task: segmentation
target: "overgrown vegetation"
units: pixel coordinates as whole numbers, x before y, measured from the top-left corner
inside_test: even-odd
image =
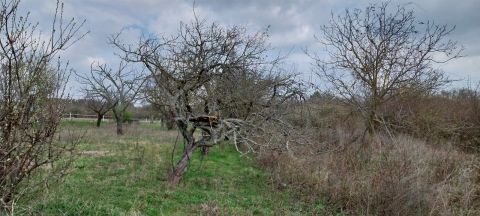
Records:
[[[355,108],[351,110],[335,99],[317,94],[304,104],[299,104],[288,119],[308,138],[305,145],[291,145],[287,150],[266,152],[259,155],[258,162],[271,171],[270,177],[277,185],[297,191],[297,195],[309,202],[322,199],[331,210],[351,215],[474,215],[480,214],[480,173],[478,147],[473,145],[478,139],[478,133],[467,133],[480,127],[473,116],[476,106],[470,96],[466,103],[464,94],[458,92],[468,92],[469,96],[476,95],[470,90],[461,90],[452,92],[412,98],[411,100],[397,101],[384,109],[386,115],[396,113],[400,110],[409,110],[408,114],[388,121],[382,130],[369,140],[364,140],[362,119],[355,114]],[[452,112],[460,107],[462,111]],[[424,119],[428,119],[428,127]]]

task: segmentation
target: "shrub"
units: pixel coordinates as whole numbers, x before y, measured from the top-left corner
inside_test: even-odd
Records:
[[[480,99],[476,91],[466,90],[466,89],[447,92],[440,94],[392,101],[384,106],[382,111],[386,122],[391,129],[396,132],[405,133],[418,137],[427,139],[430,141],[440,143],[452,143],[464,150],[478,152],[480,148]]]
[[[446,146],[431,146],[427,142],[404,135],[391,138],[381,135],[377,135],[371,144],[366,147],[358,139],[354,139],[355,135],[338,129],[327,139],[321,140],[314,146],[292,148],[290,153],[277,153],[273,152],[265,153],[259,156],[259,162],[270,170],[272,180],[281,188],[289,187],[299,192],[298,195],[315,204],[320,200],[324,201],[335,210],[346,214],[361,215],[474,215],[480,214],[480,189],[479,185],[480,173],[478,165],[479,160],[475,155],[451,149]]]
[[[133,113],[128,111],[126,111],[123,116],[123,123],[131,123],[133,120]]]
[[[31,195],[34,191],[38,191],[52,177],[62,175],[67,165],[65,155],[71,156],[70,153],[74,146],[75,142],[60,142],[56,140],[56,130],[59,125],[64,106],[62,99],[66,97],[64,91],[68,76],[67,66],[61,63],[59,59],[59,53],[67,48],[80,38],[75,36],[82,24],[75,23],[74,18],[64,23],[61,3],[57,1],[57,6],[50,35],[40,32],[35,21],[29,20],[29,14],[19,14],[19,0],[6,0],[0,2],[0,35],[2,47],[0,54],[0,177],[0,215],[7,214],[13,214],[14,204],[23,195]],[[43,175],[33,175],[38,173],[46,173]]]

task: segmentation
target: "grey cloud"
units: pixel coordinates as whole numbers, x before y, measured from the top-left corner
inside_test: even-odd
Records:
[[[297,65],[298,70],[310,76],[310,61],[303,53],[303,48],[308,47],[314,49],[318,48],[313,36],[320,33],[318,28],[328,22],[331,13],[341,13],[347,8],[365,8],[370,1],[366,0],[234,0],[229,1],[219,0],[196,0],[196,12],[201,17],[227,25],[244,25],[251,31],[258,31],[270,26],[271,44],[281,53],[291,52],[290,60]],[[193,0],[181,0],[177,1],[161,0],[64,0],[66,15],[88,20],[86,26],[91,32],[89,36],[75,46],[65,55],[79,71],[88,70],[87,63],[89,58],[103,58],[107,61],[112,61],[112,55],[113,49],[105,43],[107,36],[129,26],[138,26],[156,34],[169,35],[177,29],[180,21],[189,22],[193,16],[192,10]],[[456,25],[456,31],[450,36],[466,47],[465,54],[470,57],[465,60],[460,60],[445,66],[447,72],[461,78],[473,77],[480,72],[480,65],[470,59],[478,59],[480,55],[480,45],[478,38],[480,31],[480,5],[477,0],[452,1],[448,0],[399,0],[391,3],[407,4],[416,11],[416,16],[422,20],[434,20],[439,23],[451,25]],[[56,0],[23,0],[23,5],[26,10],[32,11],[32,18],[48,24],[51,19]]]

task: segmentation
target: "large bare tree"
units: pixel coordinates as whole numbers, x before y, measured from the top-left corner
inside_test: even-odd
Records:
[[[123,127],[124,115],[127,108],[139,99],[139,96],[146,79],[143,72],[130,67],[128,63],[121,61],[115,70],[109,67],[105,64],[92,63],[90,73],[85,75],[78,73],[76,74],[79,79],[79,82],[84,85],[84,91],[89,95],[102,98],[113,107],[112,109],[116,121],[117,129],[117,135],[123,135]]]
[[[64,91],[69,72],[67,64],[63,64],[58,57],[61,51],[66,49],[83,36],[78,33],[84,23],[77,23],[72,19],[68,21],[63,20],[63,5],[57,2],[57,8],[50,33],[40,32],[37,24],[31,22],[27,14],[20,14],[19,9],[20,0],[1,0],[0,5],[0,209],[0,214],[13,214],[12,209],[14,203],[21,195],[30,192],[38,186],[44,185],[38,183],[56,175],[64,167],[59,164],[48,169],[38,169],[48,164],[51,165],[63,157],[65,152],[70,151],[75,146],[71,143],[53,141],[62,115],[65,95]],[[49,174],[34,176],[39,170],[47,171]]]
[[[439,25],[431,21],[423,21],[416,18],[413,10],[409,10],[406,5],[392,6],[388,3],[372,4],[364,9],[347,10],[344,14],[337,16],[332,15],[330,22],[322,28],[323,37],[317,38],[326,48],[326,59],[319,55],[311,55],[316,62],[315,69],[318,75],[329,83],[337,95],[343,97],[349,104],[358,108],[364,117],[367,130],[371,135],[383,120],[378,114],[378,108],[387,101],[393,98],[421,92],[430,91],[444,84],[447,80],[442,72],[434,67],[438,65],[459,57],[460,50],[456,42],[450,40],[446,37],[455,29],[444,25]]]
[[[263,99],[262,108],[264,110],[284,100],[278,99],[290,92],[286,87],[293,77],[281,75],[278,67],[279,57],[270,58],[267,56],[269,49],[266,40],[268,36],[266,32],[259,32],[252,34],[247,34],[247,29],[237,26],[225,27],[196,18],[193,22],[187,24],[181,23],[178,33],[170,37],[142,37],[136,46],[122,43],[117,34],[111,38],[111,43],[119,49],[123,60],[140,63],[150,72],[150,79],[153,89],[149,95],[156,97],[151,99],[158,106],[164,106],[175,121],[177,128],[182,135],[186,144],[181,158],[172,172],[170,180],[174,185],[178,183],[185,171],[192,153],[200,147],[203,153],[207,153],[208,148],[219,143],[232,133],[239,134],[234,136],[235,144],[242,136],[239,128],[252,125],[245,114],[243,119],[239,118],[224,118],[222,107],[228,107],[226,103],[232,103],[232,97],[227,97],[228,91],[222,91],[229,87],[233,88],[236,86],[222,86],[226,85],[237,85],[234,74],[252,74],[250,78],[236,81],[253,84],[257,82],[265,85],[256,85],[258,91],[248,91],[249,94],[257,94],[257,99]],[[203,131],[200,139],[196,140],[194,134],[197,129]],[[245,100],[247,111],[249,106],[254,106],[252,102]],[[253,108],[251,116],[261,117],[260,112],[253,116]],[[232,111],[228,116],[237,117]],[[247,80],[253,77],[258,76],[256,80]],[[255,130],[241,130],[245,132]]]

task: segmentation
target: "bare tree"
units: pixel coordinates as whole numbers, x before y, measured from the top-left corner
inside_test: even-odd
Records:
[[[88,109],[96,113],[97,117],[96,127],[100,127],[101,123],[105,115],[108,111],[112,110],[115,105],[110,103],[112,101],[109,101],[102,97],[98,95],[92,95],[87,93],[85,100],[87,104]]]
[[[83,24],[76,22],[72,19],[66,23],[63,19],[63,5],[58,2],[50,34],[44,34],[38,30],[38,25],[31,22],[28,15],[19,14],[19,0],[1,0],[0,5],[0,206],[0,214],[13,214],[13,205],[19,197],[36,189],[43,184],[38,184],[61,172],[65,167],[57,163],[53,164],[64,157],[65,153],[73,149],[74,145],[70,143],[55,141],[54,137],[62,115],[65,95],[64,90],[69,75],[68,64],[62,64],[59,58],[59,54],[85,35],[76,36]],[[47,170],[38,169],[48,164],[52,168]],[[34,176],[42,170],[50,173],[43,175]],[[44,41],[46,35],[48,39]]]
[[[316,62],[315,70],[319,76],[331,84],[337,95],[343,97],[349,104],[358,108],[364,117],[367,130],[371,135],[383,119],[378,114],[377,109],[388,100],[408,94],[434,90],[448,81],[442,72],[434,68],[438,63],[444,63],[458,57],[461,49],[458,48],[456,43],[446,38],[454,29],[444,25],[438,25],[430,21],[421,21],[416,18],[413,11],[408,9],[403,4],[396,7],[390,7],[389,3],[382,3],[369,5],[365,10],[346,10],[345,14],[338,16],[333,15],[328,25],[322,27],[323,38],[318,39],[326,48],[327,59],[322,58],[318,55],[311,55]]]
[[[117,69],[115,70],[108,68],[106,64],[103,65],[92,63],[90,74],[84,75],[77,73],[80,83],[84,85],[84,91],[91,96],[99,97],[106,101],[106,103],[112,105],[112,111],[113,111],[117,126],[117,135],[123,135],[123,126],[124,114],[127,108],[139,99],[139,94],[146,80],[143,71],[138,71],[128,65],[128,63],[121,61]]]
[[[230,103],[225,96],[227,92],[221,90],[222,85],[227,83],[227,75],[239,72],[252,73],[263,73],[265,78],[269,72],[272,78],[263,91],[258,91],[258,97],[266,100],[265,107],[273,107],[285,93],[283,83],[290,81],[291,77],[285,78],[280,78],[278,67],[279,58],[268,58],[266,53],[270,50],[266,43],[267,32],[259,32],[251,35],[247,34],[246,29],[238,26],[224,27],[195,18],[193,22],[189,24],[181,23],[178,33],[169,38],[141,38],[137,45],[122,44],[118,34],[111,38],[111,43],[121,50],[122,58],[127,61],[141,63],[151,74],[150,78],[154,91],[147,96],[155,96],[151,101],[166,108],[175,121],[177,128],[182,135],[186,144],[181,158],[175,166],[170,179],[174,185],[178,183],[185,171],[189,160],[192,154],[197,148],[201,148],[204,154],[208,152],[208,148],[217,144],[236,131],[251,125],[247,119],[231,118],[223,118],[221,107],[226,107],[225,103]],[[202,130],[202,136],[199,140],[195,139],[194,134],[197,129]],[[229,85],[236,81],[230,80]],[[229,77],[235,79],[234,75]]]

